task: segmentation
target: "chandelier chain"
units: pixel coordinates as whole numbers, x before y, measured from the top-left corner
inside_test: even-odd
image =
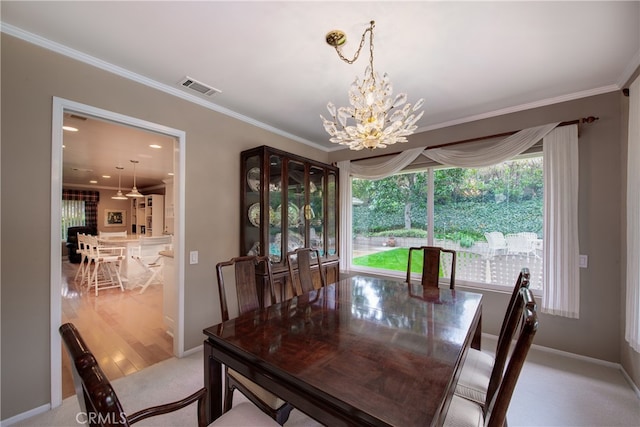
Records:
[[[371,33],[370,34],[370,64],[373,69],[373,29],[375,25],[375,21],[371,21],[369,27],[363,32],[359,46],[353,58],[354,59],[349,59],[342,54],[340,46],[336,46],[335,48],[338,55],[343,61],[349,64],[353,64],[358,58],[364,45],[367,32]]]

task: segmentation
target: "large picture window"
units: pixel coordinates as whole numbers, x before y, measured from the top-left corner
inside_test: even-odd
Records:
[[[434,245],[457,251],[456,282],[488,287],[512,287],[521,268],[528,267],[531,272],[531,289],[542,289],[543,259],[543,171],[542,156],[537,154],[533,157],[519,158],[488,167],[478,168],[437,168],[399,173],[380,180],[353,179],[352,239],[351,269],[403,277],[406,273],[408,248],[413,246]],[[452,262],[445,255],[441,262]],[[443,264],[441,272],[449,271]]]

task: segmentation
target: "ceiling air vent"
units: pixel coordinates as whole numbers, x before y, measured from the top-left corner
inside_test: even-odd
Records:
[[[216,93],[221,93],[222,91],[218,89],[208,86],[198,81],[187,76],[179,83],[184,87],[188,88],[206,96],[211,96]]]

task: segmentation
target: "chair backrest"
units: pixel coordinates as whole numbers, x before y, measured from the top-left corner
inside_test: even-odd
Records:
[[[485,405],[485,426],[490,427],[502,427],[506,425],[506,417],[508,408],[518,379],[533,340],[538,328],[537,307],[533,295],[529,289],[523,288],[521,291],[523,303],[523,311],[521,315],[522,324],[519,335],[503,377],[499,385],[497,392],[491,397],[487,394],[487,402]]]
[[[505,315],[502,323],[500,332],[498,336],[498,347],[499,347],[505,332],[505,330],[508,325],[509,318],[516,302],[516,299],[519,295],[521,288],[529,288],[530,280],[530,273],[529,269],[525,267],[521,269],[517,279],[511,295],[510,300],[506,308]]]
[[[433,246],[423,246],[419,247],[410,247],[408,255],[406,283],[411,283],[411,275],[412,253],[415,251],[423,251],[423,258],[421,282],[423,287],[433,287],[438,288],[440,275],[441,257],[441,253],[450,253],[452,257],[450,267],[450,289],[455,289],[455,283],[456,257],[456,251]]]
[[[108,238],[106,239],[113,238],[120,238],[124,237],[125,238],[127,237],[127,233],[126,231],[116,232],[110,232],[100,231],[99,233],[99,237],[102,238]]]
[[[228,302],[226,296],[224,277],[224,272],[227,267],[234,267],[236,291],[238,307],[238,314],[242,314],[249,311],[266,306],[264,305],[264,284],[262,280],[257,280],[257,267],[262,264],[267,275],[266,286],[268,294],[271,304],[275,304],[275,295],[273,287],[273,278],[270,260],[265,256],[243,256],[233,258],[229,261],[219,262],[216,266],[216,272],[219,291],[222,317],[222,321],[229,320]]]
[[[528,287],[521,286],[526,279],[523,275],[521,284],[516,283],[517,290],[514,290],[513,300],[507,310],[506,316],[503,322],[502,329],[498,341],[494,360],[494,364],[487,389],[487,402],[489,402],[497,390],[502,380],[504,369],[508,359],[511,347],[512,341],[515,336],[522,318],[523,311],[526,305],[531,303],[533,297]]]
[[[197,401],[197,423],[199,427],[204,427],[206,423],[206,400],[207,390],[203,387],[191,395],[181,400],[140,410],[130,415],[126,414],[114,390],[109,381],[78,331],[72,323],[66,323],[60,326],[59,331],[70,358],[74,383],[81,413],[86,417],[82,421],[91,427],[125,427],[147,418],[165,414],[179,410]],[[77,423],[81,422],[77,417]]]
[[[60,326],[59,331],[66,347],[71,360],[71,364],[76,392],[81,411],[87,418],[87,423],[92,426],[111,425],[129,426],[124,410],[115,392],[106,376],[101,369],[92,353],[73,324],[67,323]]]
[[[507,246],[507,242],[503,233],[495,231],[493,232],[485,232],[485,237],[488,243],[489,249],[489,256],[493,256],[499,254],[506,253]]]
[[[312,270],[314,270],[316,265],[319,273],[320,281],[320,287],[326,287],[326,273],[324,270],[320,254],[318,249],[306,248],[300,248],[287,253],[287,260],[292,288],[294,295],[300,295],[315,290]]]

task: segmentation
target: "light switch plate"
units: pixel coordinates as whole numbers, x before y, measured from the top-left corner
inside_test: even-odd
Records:
[[[197,264],[198,262],[198,251],[191,251],[190,254],[190,264]]]
[[[588,266],[588,256],[586,255],[579,255],[579,267],[582,268],[587,268]]]

